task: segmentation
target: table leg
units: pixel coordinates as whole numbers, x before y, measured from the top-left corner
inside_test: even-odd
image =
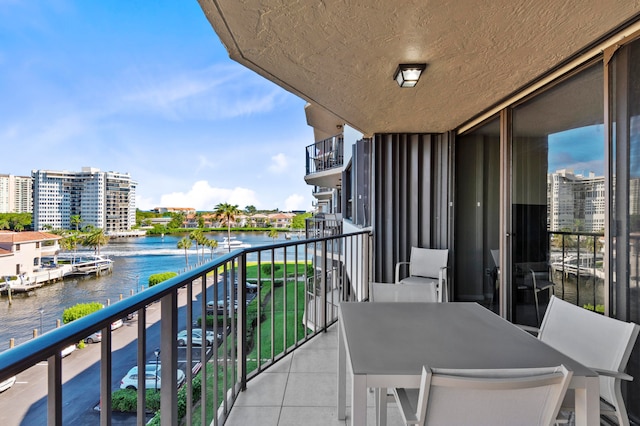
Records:
[[[342,330],[339,326],[338,345],[338,383],[337,398],[338,420],[344,420],[346,416],[346,349]]]
[[[352,379],[351,413],[351,426],[366,426],[367,408],[367,395],[366,376],[353,374]]]
[[[575,422],[576,426],[583,426],[600,425],[599,378],[597,377],[585,377],[585,387],[575,389]]]
[[[387,388],[376,388],[376,422],[377,426],[386,426],[387,422],[387,406],[388,402],[387,400],[388,396],[388,392]]]

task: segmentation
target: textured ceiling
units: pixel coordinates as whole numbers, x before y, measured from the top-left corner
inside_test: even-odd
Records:
[[[201,7],[233,59],[311,103],[314,109],[307,114],[308,121],[313,121],[309,113],[341,120],[365,134],[392,132],[443,132],[455,128],[565,61],[639,12],[640,1],[602,0],[493,0],[489,1],[453,0],[337,0],[311,1],[277,0],[199,0]],[[398,63],[428,62],[426,71],[415,89],[400,89],[392,78]]]

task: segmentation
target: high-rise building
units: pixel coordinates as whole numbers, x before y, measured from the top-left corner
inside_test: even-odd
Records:
[[[28,213],[32,212],[33,199],[32,194],[32,177],[17,176],[4,174],[0,174],[0,213]]]
[[[33,225],[35,230],[41,230],[47,227],[54,229],[69,229],[73,227],[71,220],[71,216],[79,216],[81,221],[79,227],[84,227],[88,225],[105,230],[107,234],[116,232],[129,231],[135,224],[135,214],[136,210],[135,201],[137,182],[133,181],[128,173],[108,172],[103,172],[95,168],[83,167],[81,172],[38,170],[32,170],[33,184]]]
[[[592,172],[587,176],[576,174],[569,170],[559,170],[548,175],[548,211],[549,229],[553,231],[569,230],[574,231],[599,232],[604,231],[606,210],[605,197],[605,185],[604,176],[596,176]]]

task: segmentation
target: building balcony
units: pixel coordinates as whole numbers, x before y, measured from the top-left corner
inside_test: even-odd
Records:
[[[315,186],[313,190],[313,196],[318,200],[329,200],[333,197],[334,189],[325,187]]]
[[[261,389],[283,371],[294,369],[300,363],[312,365],[320,354],[315,349],[329,344],[337,317],[337,306],[341,300],[359,300],[365,296],[371,243],[368,231],[353,234],[237,250],[174,278],[140,292],[82,318],[0,353],[0,382],[17,375],[17,389],[8,389],[0,399],[0,411],[11,412],[16,424],[142,424],[151,418],[142,388],[155,389],[141,374],[130,386],[139,389],[129,391],[137,403],[137,413],[123,414],[114,412],[113,392],[119,391],[122,377],[131,367],[152,364],[172,367],[160,369],[158,383],[174,383],[184,374],[186,381],[180,388],[173,386],[158,386],[161,424],[233,424],[230,415],[240,400],[236,416],[242,416],[241,404],[256,404],[239,396],[243,393],[254,395],[252,382]],[[200,328],[202,313],[212,314],[204,328],[213,332],[211,345],[197,346],[190,338],[184,344],[177,339],[178,331]],[[98,331],[102,342],[75,351],[63,358],[62,351]],[[112,330],[112,323],[127,317],[127,326],[117,331]],[[318,413],[313,416],[322,424],[331,417]],[[211,309],[206,302],[216,299],[220,307]],[[328,347],[323,351],[328,359],[330,355]],[[301,349],[295,360],[291,355]],[[310,375],[298,378],[314,380]]]
[[[342,135],[332,137],[322,140],[306,147],[306,173],[305,180],[307,184],[330,188],[337,188],[340,186],[344,154],[343,155],[344,145]]]

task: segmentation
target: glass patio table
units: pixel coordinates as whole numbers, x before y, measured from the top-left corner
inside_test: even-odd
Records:
[[[422,366],[426,365],[432,368],[526,368],[556,366],[562,364],[574,373],[568,388],[575,389],[576,425],[599,425],[599,381],[597,373],[552,348],[516,326],[476,303],[382,303],[342,302],[339,307],[338,390],[337,394],[338,418],[342,420],[346,415],[346,382],[347,366],[351,377],[351,426],[366,426],[367,408],[367,388],[381,388],[380,394],[384,396],[379,415],[380,423],[386,423],[386,388],[401,387],[418,388]]]

